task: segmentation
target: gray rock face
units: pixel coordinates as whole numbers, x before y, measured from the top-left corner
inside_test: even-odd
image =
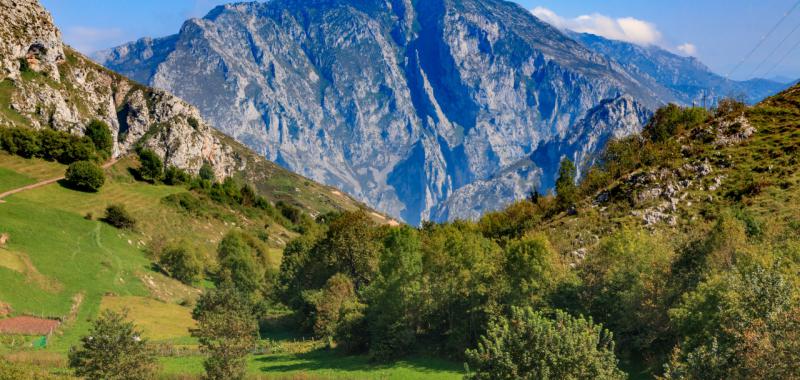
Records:
[[[164,91],[145,88],[107,70],[63,45],[60,34],[48,12],[34,0],[0,0],[0,5],[5,13],[0,21],[0,66],[0,79],[9,89],[8,102],[9,112],[0,115],[0,125],[22,125],[38,129],[50,127],[80,135],[90,119],[101,119],[109,125],[114,136],[114,157],[131,152],[138,142],[153,149],[163,157],[167,163],[196,173],[204,162],[212,162],[219,178],[230,175],[242,168],[243,163],[236,159],[230,146],[223,144],[221,133],[206,125],[196,108]],[[15,114],[17,118],[7,118],[7,114]]]
[[[569,35],[589,49],[619,63],[640,82],[663,87],[669,91],[666,98],[679,103],[713,106],[723,97],[741,97],[749,103],[753,104],[788,87],[788,84],[762,79],[754,79],[746,81],[736,81],[727,79],[714,73],[696,58],[679,56],[655,46],[645,47],[625,42],[609,40],[595,35],[587,34],[569,33]]]
[[[415,225],[429,219],[473,218],[485,211],[502,206],[528,192],[534,186],[551,187],[562,155],[581,160],[601,148],[606,139],[639,130],[655,106],[678,99],[672,90],[571,39],[514,3],[497,0],[275,0],[265,3],[240,3],[217,7],[204,18],[188,20],[177,35],[159,39],[144,39],[95,55],[102,64],[136,80],[170,91],[194,104],[213,125],[281,165],[316,180],[341,188],[381,210]]]
[[[20,67],[23,62],[35,70],[45,73],[55,81],[59,80],[57,64],[65,59],[59,30],[55,27],[49,14],[35,2],[30,1],[0,0],[0,7],[3,11],[2,20],[0,24],[0,81],[6,78],[19,79]]]

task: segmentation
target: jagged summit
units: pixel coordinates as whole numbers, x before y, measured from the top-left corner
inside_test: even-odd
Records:
[[[542,146],[561,145],[571,147],[558,152],[576,160],[601,147],[579,139],[596,126],[583,121],[598,119],[590,113],[598,106],[626,95],[637,105],[605,114],[642,110],[602,122],[609,130],[637,131],[646,120],[650,111],[667,102],[687,103],[672,88],[630,69],[629,65],[569,37],[513,2],[494,0],[405,0],[325,1],[274,0],[266,3],[240,3],[217,7],[204,18],[186,21],[178,34],[161,39],[141,40],[102,53],[102,64],[143,83],[171,91],[196,105],[204,116],[222,130],[286,168],[347,191],[375,207],[414,224],[427,219],[466,218],[499,207],[523,196],[534,186],[546,186],[554,180],[541,175],[554,172],[561,158],[534,155]],[[485,199],[467,208],[458,207],[456,199]]]

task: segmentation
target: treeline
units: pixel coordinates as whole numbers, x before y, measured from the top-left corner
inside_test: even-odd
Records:
[[[531,198],[474,222],[428,223],[419,228],[378,226],[363,212],[330,215],[286,247],[273,294],[296,313],[299,327],[348,352],[369,353],[375,360],[391,360],[420,350],[467,360],[472,378],[623,378],[617,358],[644,365],[649,373],[676,379],[789,378],[800,377],[800,362],[792,358],[800,351],[800,294],[797,290],[800,239],[785,232],[766,233],[763,223],[743,206],[704,211],[709,229],[701,234],[683,233],[680,238],[624,225],[586,250],[584,259],[556,252],[544,223],[563,211],[578,213],[582,199],[611,184],[611,180],[643,167],[678,164],[683,156],[678,140],[711,119],[742,111],[734,105],[711,114],[701,109],[670,106],[659,111],[641,135],[613,142],[581,185],[574,184],[574,167],[567,161],[562,168],[556,197],[532,194]]]

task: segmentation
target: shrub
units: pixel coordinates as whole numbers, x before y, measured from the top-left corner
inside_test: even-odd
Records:
[[[661,142],[666,141],[682,133],[703,123],[708,117],[707,111],[703,108],[698,107],[684,108],[674,104],[670,104],[659,109],[645,127],[643,134],[654,142]]]
[[[202,263],[198,258],[196,252],[190,249],[184,244],[179,244],[168,247],[164,250],[159,257],[158,262],[159,266],[170,276],[186,284],[190,285],[198,279],[203,269]]]
[[[141,148],[137,151],[141,165],[138,171],[139,175],[143,180],[153,182],[161,180],[163,176],[164,166],[162,160],[153,150],[145,148]]]
[[[745,103],[739,100],[731,98],[725,98],[720,101],[715,111],[715,116],[718,118],[735,118],[743,115],[746,111],[747,107]]]
[[[200,179],[213,182],[215,179],[215,175],[214,170],[211,164],[207,162],[200,167],[199,174]]]
[[[39,156],[47,160],[54,160],[64,164],[69,164],[78,161],[83,161],[95,159],[95,150],[91,141],[86,137],[81,138],[65,132],[48,129],[44,129],[39,132],[40,148]]]
[[[136,225],[136,220],[129,214],[124,206],[120,204],[115,204],[107,207],[105,216],[103,220],[109,224],[117,228],[122,229],[127,229],[131,230],[135,229]]]
[[[71,164],[68,168],[65,175],[66,182],[72,187],[79,190],[96,192],[102,187],[105,181],[105,176],[103,170],[97,165],[88,161],[79,161]]]
[[[477,349],[465,351],[472,372],[464,378],[473,380],[489,379],[625,379],[625,375],[617,366],[617,360],[613,353],[614,345],[611,333],[589,320],[573,317],[561,311],[556,311],[554,319],[550,319],[530,308],[513,308],[511,318],[502,317],[491,323],[486,335],[482,336]]]
[[[181,169],[174,166],[170,166],[165,170],[164,177],[164,183],[172,186],[184,184],[189,183],[192,179],[190,174],[184,170]]]
[[[109,127],[106,123],[95,119],[90,122],[87,126],[84,134],[91,140],[97,152],[102,152],[107,157],[111,157],[113,146],[113,139],[111,131]]]
[[[126,314],[106,310],[94,321],[88,335],[82,338],[79,345],[72,347],[69,352],[69,366],[74,369],[77,376],[93,379],[145,379],[154,378],[157,368],[155,352],[149,347],[146,339],[142,337],[141,331],[137,330],[134,324],[126,321]]]
[[[4,129],[1,136],[3,149],[12,154],[18,155],[27,158],[31,158],[38,154],[40,150],[40,141],[36,132],[27,128],[10,128],[8,129]]]

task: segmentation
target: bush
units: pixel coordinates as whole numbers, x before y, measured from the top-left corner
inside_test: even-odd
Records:
[[[198,258],[196,252],[186,247],[185,243],[169,247],[163,251],[159,257],[158,264],[168,275],[188,285],[190,285],[198,279],[203,269],[202,263]]]
[[[554,319],[550,319],[530,308],[513,308],[511,318],[500,318],[490,324],[487,334],[482,336],[477,349],[465,351],[472,372],[464,378],[472,379],[625,379],[625,375],[617,366],[617,360],[613,353],[614,345],[611,333],[589,320],[573,317],[561,311],[556,311]]]
[[[164,183],[173,186],[178,185],[185,184],[190,182],[192,178],[189,173],[181,169],[174,166],[169,166],[166,170],[164,174]]]
[[[3,149],[12,154],[18,155],[27,158],[31,158],[38,154],[40,150],[40,143],[38,135],[35,131],[27,128],[11,128],[7,129],[4,129],[1,136]]]
[[[134,324],[126,321],[126,315],[105,310],[94,322],[87,336],[83,337],[78,345],[71,348],[69,352],[69,366],[74,369],[77,376],[93,379],[145,379],[154,378],[157,371],[156,357],[154,351],[149,347],[146,339],[142,337],[142,332],[137,330]]]
[[[141,148],[137,151],[141,165],[138,171],[139,176],[145,181],[154,182],[161,180],[163,176],[164,166],[161,159],[153,150],[145,148]]]
[[[202,166],[199,171],[199,175],[200,179],[213,182],[215,179],[215,174],[212,165],[207,162],[202,165]]]
[[[111,131],[109,127],[106,123],[95,119],[90,122],[87,126],[84,134],[91,140],[97,152],[102,152],[107,157],[111,156],[113,148],[113,139]]]
[[[105,216],[103,220],[109,224],[117,228],[122,229],[127,229],[131,230],[135,229],[136,225],[136,221],[127,211],[123,205],[118,204],[114,204],[107,207]]]
[[[88,161],[79,161],[71,164],[68,168],[65,175],[65,179],[69,186],[79,190],[96,192],[102,187],[105,181],[105,176],[103,170],[97,165]]]
[[[703,108],[697,107],[683,108],[673,103],[659,109],[645,127],[643,134],[654,142],[661,142],[666,141],[680,134],[705,122],[708,117],[707,111]]]
[[[732,119],[744,115],[747,108],[746,104],[744,102],[731,98],[725,98],[720,101],[715,111],[715,116],[718,118],[728,118]]]
[[[70,164],[77,161],[82,161],[93,160],[95,157],[95,151],[94,146],[89,138],[85,137],[78,137],[65,132],[48,129],[44,129],[39,132],[40,150],[38,155],[47,160],[54,160],[64,164]]]

